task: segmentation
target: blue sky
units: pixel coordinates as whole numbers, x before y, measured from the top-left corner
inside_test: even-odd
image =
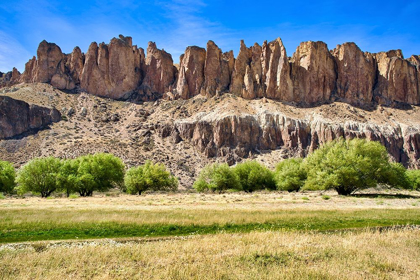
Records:
[[[39,42],[45,40],[58,44],[64,53],[70,53],[74,47],[79,46],[85,53],[91,41],[102,42],[109,42],[112,37],[116,37],[120,34],[133,37],[133,43],[146,49],[148,41],[155,41],[158,47],[170,52],[176,63],[187,46],[194,45],[205,47],[208,40],[213,40],[224,52],[233,49],[236,57],[239,49],[239,40],[244,39],[247,46],[280,37],[284,42],[288,55],[291,56],[300,42],[310,40],[326,42],[331,50],[338,44],[351,41],[356,42],[363,51],[378,52],[393,49],[402,49],[405,57],[420,53],[420,1],[350,1],[286,1],[233,1],[177,0],[173,1],[157,0],[142,1],[124,0],[72,1],[42,0],[3,0],[0,10],[0,72],[10,71],[14,66],[23,71],[24,65],[36,52]]]

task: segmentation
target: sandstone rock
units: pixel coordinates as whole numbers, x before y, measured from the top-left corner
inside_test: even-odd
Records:
[[[168,53],[166,51],[157,49],[156,44],[152,42],[149,42],[147,50],[146,65],[146,74],[141,87],[143,92],[142,94],[153,93],[163,94],[171,90],[173,84],[176,78],[177,71],[175,66],[173,64],[172,56]]]
[[[261,58],[262,54],[262,50],[261,46],[256,43],[250,49],[251,56],[250,60],[250,64],[246,66],[246,69],[244,77],[244,85],[245,87],[242,92],[242,97],[246,99],[254,99],[258,97],[263,97],[265,89],[262,80],[262,63]]]
[[[194,46],[186,48],[185,54],[181,55],[180,60],[180,67],[176,89],[177,96],[183,99],[188,99],[199,94],[200,94],[202,85],[204,81],[204,66],[206,57],[206,53],[205,49]]]
[[[59,71],[61,72],[62,63],[64,56],[61,50],[57,45],[53,43],[49,43],[44,40],[40,44],[37,50],[37,62],[34,79],[35,82],[39,82],[46,83],[50,82],[54,75]]]
[[[419,84],[417,76],[417,71],[416,66],[412,64],[407,60],[403,59],[402,53],[399,49],[395,51],[383,52],[374,55],[378,65],[378,73],[377,84],[374,90],[374,92],[377,101],[381,104],[391,105],[394,101],[399,102],[418,105],[420,102]]]
[[[294,88],[294,101],[312,105],[328,101],[335,90],[336,80],[337,79],[334,60],[328,49],[326,44],[322,42],[316,42],[308,41],[300,44],[296,50],[292,59],[292,76]]]
[[[221,49],[212,41],[208,41],[207,46],[206,57],[204,71],[205,81],[202,90],[203,95],[211,96],[215,96],[216,92],[224,92],[228,90],[234,65],[234,57],[232,51],[226,53],[222,53]]]
[[[311,120],[290,118],[280,113],[262,113],[255,115],[229,115],[216,118],[200,118],[193,120],[181,120],[175,121],[174,126],[178,131],[181,139],[190,142],[207,157],[224,157],[227,153],[231,153],[241,158],[263,150],[285,149],[297,156],[303,156],[325,143],[341,137],[346,139],[363,138],[380,142],[384,145],[395,160],[409,166],[419,166],[420,130],[405,131],[399,126],[379,125],[349,121],[331,123],[320,120]],[[169,132],[171,129],[166,128]]]
[[[266,91],[265,95],[269,98],[284,101],[294,101],[293,92],[293,84],[290,75],[290,67],[287,55],[286,50],[280,38],[267,44],[267,42],[264,43],[262,52],[263,58],[262,66],[263,68],[263,74]]]
[[[242,96],[244,87],[244,78],[246,73],[246,69],[247,67],[250,63],[252,54],[250,49],[247,48],[243,40],[241,40],[241,44],[240,49],[238,56],[235,61],[234,69],[232,75],[230,87],[230,92],[236,95],[241,96]]]
[[[73,81],[76,85],[80,85],[80,78],[83,70],[84,62],[84,55],[81,51],[79,47],[75,47],[72,52],[69,56],[69,59],[67,60],[66,67],[69,69],[70,73],[69,73]]]
[[[60,113],[55,109],[48,108],[30,104],[23,101],[13,99],[6,96],[0,96],[0,116],[2,116],[0,123],[0,139],[12,138],[27,132],[35,131],[43,128],[54,122],[60,121],[61,117]]]
[[[25,69],[23,74],[22,74],[20,78],[20,82],[30,83],[37,82],[34,80],[36,69],[36,65],[37,61],[35,55],[33,58],[28,61],[25,65]]]
[[[144,58],[144,54],[142,50],[132,45],[132,41],[131,37],[125,37],[120,34],[120,38],[113,38],[108,46],[102,42],[99,46],[95,43],[91,44],[87,53],[85,62],[81,76],[80,81],[81,88],[92,94],[103,97],[108,97],[114,99],[125,99],[134,91],[139,87],[142,77],[142,73]]]
[[[363,53],[355,43],[345,43],[336,47],[332,52],[336,62],[338,75],[337,80],[337,90],[336,95],[345,102],[356,105],[369,104],[372,102],[373,94],[373,89],[376,77],[376,63],[371,53]]]
[[[18,82],[21,75],[19,71],[14,67],[12,71],[11,82],[14,83]]]

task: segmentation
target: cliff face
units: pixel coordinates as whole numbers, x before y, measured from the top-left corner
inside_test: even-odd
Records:
[[[24,133],[41,129],[55,122],[57,122],[61,119],[61,115],[57,110],[53,109],[30,104],[23,101],[18,100],[5,96],[0,96],[0,140],[13,137]]]
[[[304,156],[325,143],[341,137],[345,139],[362,138],[378,141],[384,145],[395,161],[400,162],[407,166],[419,167],[420,149],[420,127],[411,127],[404,125],[372,124],[355,121],[331,122],[321,117],[309,118],[294,118],[281,113],[264,113],[219,116],[211,115],[201,115],[191,119],[175,121],[173,127],[169,129],[179,133],[180,141],[189,141],[200,151],[208,157],[223,157],[230,156],[232,163],[242,158],[258,154],[262,151],[287,150],[289,154],[296,156]]]
[[[264,42],[262,46],[257,43],[248,48],[241,40],[240,52],[235,60],[232,51],[225,53],[213,42],[209,41],[206,49],[195,47],[187,47],[185,54],[181,56],[179,70],[173,64],[172,56],[163,50],[158,49],[154,43],[150,42],[145,56],[143,49],[133,46],[131,37],[120,36],[118,39],[114,37],[109,44],[92,43],[85,55],[77,46],[71,54],[63,54],[57,45],[44,41],[40,43],[37,53],[37,58],[33,58],[26,64],[25,71],[22,75],[16,71],[8,78],[7,85],[20,82],[40,82],[49,83],[59,89],[72,90],[78,88],[92,94],[113,99],[154,100],[166,95],[172,98],[188,99],[199,94],[209,96],[229,92],[247,99],[268,98],[304,106],[311,106],[337,100],[360,106],[375,104],[393,106],[401,103],[416,105],[420,104],[419,56],[413,56],[408,59],[404,59],[400,50],[374,54],[363,52],[353,43],[345,43],[330,51],[325,43],[308,41],[300,44],[291,58],[288,58],[285,48],[280,38],[271,42]]]

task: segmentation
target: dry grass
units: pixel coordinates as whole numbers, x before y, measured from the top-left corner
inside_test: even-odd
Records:
[[[4,246],[0,250],[0,279],[7,279],[420,279],[420,231],[406,229],[400,231],[351,233],[335,234],[280,232],[255,232],[244,234],[222,234],[192,237],[183,239],[177,238],[153,242],[139,243],[134,241],[125,243],[96,241],[83,244],[74,243],[46,246],[41,243],[20,249]]]

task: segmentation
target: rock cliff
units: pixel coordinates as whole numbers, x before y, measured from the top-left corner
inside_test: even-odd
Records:
[[[300,44],[291,58],[288,57],[284,46],[280,38],[268,43],[264,42],[262,46],[256,43],[249,48],[241,40],[239,55],[235,58],[232,51],[224,53],[213,41],[208,41],[206,49],[194,46],[188,47],[180,59],[179,70],[173,64],[172,56],[165,51],[157,48],[155,43],[149,42],[146,56],[143,49],[132,45],[132,38],[120,35],[119,39],[114,37],[109,44],[93,42],[85,55],[77,46],[70,55],[63,54],[57,45],[44,41],[40,43],[37,53],[37,58],[33,57],[26,65],[23,75],[15,71],[8,79],[4,79],[0,85],[6,86],[20,82],[38,82],[49,83],[58,89],[75,90],[83,90],[93,95],[115,99],[128,99],[136,101],[155,100],[165,96],[175,99],[188,99],[200,94],[209,97],[228,92],[247,99],[267,98],[302,106],[313,106],[338,100],[357,106],[368,106],[380,104],[388,106],[399,106],[403,104],[420,105],[420,64],[419,57],[415,55],[405,60],[400,50],[377,53],[362,52],[355,43],[345,43],[330,51],[325,43],[308,41]]]
[[[7,96],[0,96],[0,140],[17,136],[27,132],[37,131],[38,130],[46,127],[54,122],[58,122],[61,118],[60,114],[57,110],[26,103],[26,102],[14,99]]]

